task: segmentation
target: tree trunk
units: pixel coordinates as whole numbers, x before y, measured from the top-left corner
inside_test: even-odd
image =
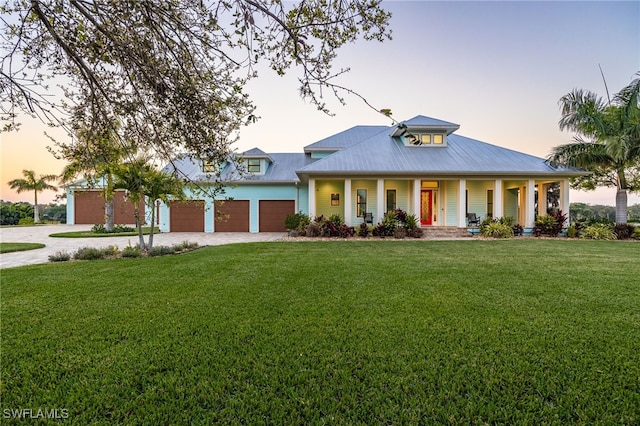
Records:
[[[627,189],[618,189],[616,195],[616,224],[626,224],[627,222]]]
[[[37,191],[38,190],[34,191],[34,223],[36,223],[36,224],[40,222],[39,217],[38,204],[37,195]]]
[[[135,217],[136,227],[138,231],[139,241],[139,246],[141,251],[147,251],[147,248],[145,244],[144,239],[142,227],[142,225],[140,221],[139,214],[138,203],[136,203],[135,206],[134,215]]]
[[[112,232],[114,228],[115,216],[115,199],[113,177],[110,172],[107,176],[107,186],[104,193],[105,203],[105,228],[107,232]]]
[[[155,207],[152,202],[151,207],[151,215],[150,220],[151,218],[150,230],[148,248],[150,251],[153,247],[154,230],[155,226]]]
[[[105,228],[107,232],[112,232],[114,228],[114,224],[115,216],[114,212],[115,208],[115,201],[113,197],[106,201],[105,206]]]

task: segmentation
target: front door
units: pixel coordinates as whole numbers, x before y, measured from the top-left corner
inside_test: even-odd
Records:
[[[421,210],[420,219],[421,225],[432,225],[433,221],[433,190],[427,190],[423,189],[421,192]]]

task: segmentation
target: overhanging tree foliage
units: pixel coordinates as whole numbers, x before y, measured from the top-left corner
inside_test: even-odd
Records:
[[[76,120],[87,122],[92,130],[111,128],[115,116],[121,121],[121,140],[146,140],[154,153],[168,159],[184,151],[212,161],[225,160],[241,126],[255,120],[254,106],[244,90],[245,82],[256,77],[255,64],[265,61],[278,75],[298,67],[300,94],[326,113],[323,90],[340,97],[340,91],[346,89],[336,84],[334,78],[348,70],[332,68],[339,48],[360,38],[382,41],[391,35],[387,27],[390,15],[380,7],[380,0],[307,0],[295,3],[251,0],[169,0],[165,1],[123,0],[8,0],[2,7],[2,72],[0,76],[2,114],[6,129],[15,128],[17,112],[24,111],[38,115],[45,120],[64,125]],[[47,98],[47,88],[57,77],[64,90],[66,105]],[[75,105],[83,105],[82,116],[68,114]]]
[[[640,191],[640,72],[638,77],[614,96],[612,100],[604,100],[593,92],[576,89],[561,98],[560,103],[562,115],[559,125],[562,130],[570,130],[576,133],[575,142],[554,147],[547,159],[551,164],[578,167],[591,171],[591,175],[573,179],[572,184],[575,188],[588,189],[604,186],[617,188],[616,201],[616,223],[627,224],[627,191]]]

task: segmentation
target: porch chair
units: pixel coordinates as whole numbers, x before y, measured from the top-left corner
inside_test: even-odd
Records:
[[[480,218],[478,217],[477,217],[476,213],[467,213],[467,222],[468,226],[473,226],[471,225],[479,226],[480,222]]]
[[[366,212],[364,218],[364,222],[369,224],[373,224],[373,214],[370,212]]]

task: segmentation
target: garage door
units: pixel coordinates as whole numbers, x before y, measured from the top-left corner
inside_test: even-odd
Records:
[[[88,191],[82,192],[76,191],[74,194],[74,224],[105,224],[105,202],[102,191]],[[125,194],[122,190],[114,193],[114,224],[135,224],[134,204],[125,200]],[[139,206],[140,212],[140,217],[144,219],[144,203],[140,202]]]
[[[204,213],[205,215],[204,201],[198,200],[193,200],[185,202],[174,201],[170,203],[170,232],[204,232]]]
[[[221,203],[215,202],[214,215],[215,221],[214,226],[216,232],[249,232],[249,200],[228,200]]]
[[[295,200],[261,200],[259,203],[259,232],[287,232],[284,223],[287,215],[295,213]]]

